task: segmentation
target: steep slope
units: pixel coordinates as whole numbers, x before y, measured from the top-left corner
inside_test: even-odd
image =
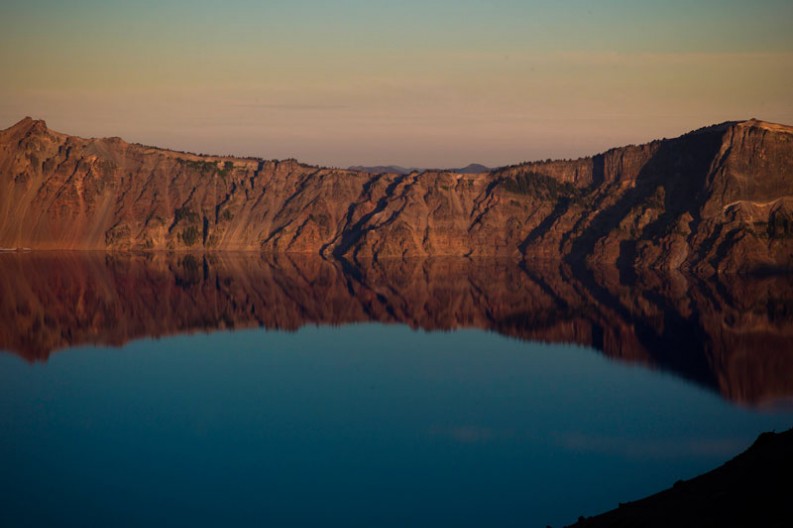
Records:
[[[793,128],[753,120],[708,127],[674,139],[614,149],[596,156],[577,160],[528,163],[476,174],[435,171],[379,174],[305,166],[293,160],[279,161],[196,155],[125,143],[120,139],[82,139],[50,131],[43,122],[28,118],[0,133],[0,247],[45,249],[176,250],[257,250],[267,252],[317,253],[351,258],[458,255],[501,256],[613,263],[640,268],[689,269],[703,272],[793,269]]]

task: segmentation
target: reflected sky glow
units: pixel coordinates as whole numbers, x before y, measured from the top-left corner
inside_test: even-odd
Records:
[[[118,525],[188,524],[192,526],[284,524],[343,526],[399,525],[558,526],[653,492],[716,466],[748,446],[761,430],[788,428],[793,414],[745,409],[674,376],[610,361],[586,347],[529,343],[477,330],[426,333],[403,326],[363,324],[340,327],[304,327],[295,333],[247,330],[137,341],[118,349],[75,348],[42,364],[29,364],[14,356],[0,354],[0,458],[3,462],[0,491],[7,500],[0,519],[6,526],[24,518],[34,523]]]

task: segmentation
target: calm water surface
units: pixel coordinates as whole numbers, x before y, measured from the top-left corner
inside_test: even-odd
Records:
[[[725,305],[724,298],[747,299],[714,286],[721,312],[709,314],[693,292],[703,286],[685,282],[689,308],[672,313],[680,298],[661,302],[657,292],[676,287],[664,283],[578,282],[554,272],[465,264],[404,264],[397,270],[348,270],[326,263],[278,265],[245,263],[69,258],[54,260],[4,260],[1,340],[8,354],[0,354],[0,526],[280,526],[303,525],[560,526],[654,492],[719,465],[747,447],[760,432],[793,426],[786,372],[769,373],[767,383],[755,373],[784,369],[790,362],[790,322],[783,307],[789,283],[753,283],[745,290],[776,292],[746,306]],[[759,342],[778,346],[771,356],[757,352],[761,366],[745,358]],[[688,363],[673,346],[691,340]],[[637,300],[654,298],[661,315]],[[618,294],[624,286],[635,294],[629,299]]]

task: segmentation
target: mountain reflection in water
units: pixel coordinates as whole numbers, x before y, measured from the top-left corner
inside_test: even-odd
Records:
[[[364,322],[396,323],[426,330],[485,329],[524,340],[579,344],[596,349],[611,358],[666,370],[711,389],[735,402],[757,405],[793,395],[793,277],[730,277],[704,280],[678,273],[646,273],[624,277],[617,268],[603,268],[577,275],[568,267],[557,263],[525,267],[506,260],[449,258],[368,262],[360,266],[308,256],[231,254],[218,255],[164,254],[126,255],[96,253],[0,254],[0,347],[32,361],[45,361],[53,351],[79,345],[121,345],[134,339],[188,332],[261,326],[268,329],[295,330],[306,324],[335,325]]]

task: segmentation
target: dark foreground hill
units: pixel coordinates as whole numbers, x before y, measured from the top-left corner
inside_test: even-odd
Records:
[[[589,519],[579,519],[574,528],[605,528],[628,527],[659,528],[664,527],[752,527],[781,528],[793,525],[793,437],[793,429],[780,434],[763,433],[749,449],[717,469],[688,481],[678,481],[672,488],[642,500],[622,505],[617,509]]]
[[[0,133],[0,248],[135,250],[253,250],[271,253],[310,253],[349,258],[432,256],[505,256],[529,259],[563,259],[573,262],[605,262],[640,268],[686,269],[706,273],[717,271],[763,271],[793,268],[793,128],[752,120],[711,126],[676,138],[620,148],[579,160],[526,163],[476,174],[436,171],[382,174],[308,166],[293,160],[281,161],[196,155],[125,143],[120,138],[84,139],[50,131],[44,122],[27,118]]]

